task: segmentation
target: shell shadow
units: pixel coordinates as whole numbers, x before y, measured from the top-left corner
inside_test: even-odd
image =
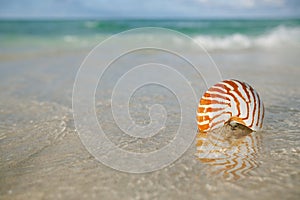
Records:
[[[199,160],[203,163],[207,165],[205,172],[208,176],[220,177],[226,180],[238,180],[247,176],[251,171],[259,166],[259,162],[257,160],[259,156],[259,152],[261,147],[261,140],[260,135],[255,132],[253,132],[248,128],[237,123],[234,127],[226,123],[223,127],[210,132],[204,133],[199,132],[197,135],[197,151],[196,155]]]

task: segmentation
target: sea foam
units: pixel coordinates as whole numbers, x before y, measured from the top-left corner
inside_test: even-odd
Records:
[[[256,36],[251,36],[238,33],[221,37],[222,36],[197,35],[199,36],[194,37],[195,41],[200,44],[206,49],[210,51],[219,50],[242,50],[262,48],[265,49],[272,49],[295,48],[300,48],[300,27],[291,27],[279,26],[263,34]]]

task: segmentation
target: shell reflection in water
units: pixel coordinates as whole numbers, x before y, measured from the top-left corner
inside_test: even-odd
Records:
[[[207,171],[206,171],[208,175],[220,177],[224,178],[226,180],[236,180],[245,177],[250,171],[258,166],[257,158],[259,154],[260,144],[260,138],[258,134],[250,130],[250,129],[246,131],[247,127],[236,127],[234,131],[229,125],[225,125],[224,127],[217,130],[213,131],[208,134],[199,132],[197,136],[197,156],[200,161],[208,165]]]

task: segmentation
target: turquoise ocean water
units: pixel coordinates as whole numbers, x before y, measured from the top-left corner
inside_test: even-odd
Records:
[[[224,20],[210,20],[206,19],[200,20],[177,20],[172,20],[0,20],[0,42],[3,47],[12,46],[33,45],[44,46],[72,44],[76,46],[86,46],[93,45],[110,35],[119,33],[130,29],[144,27],[161,27],[175,30],[188,35],[199,41],[209,50],[246,49],[258,47],[269,47],[273,48],[277,46],[300,46],[300,19],[270,20],[263,19],[249,20],[245,19],[241,20],[232,20],[228,19]]]

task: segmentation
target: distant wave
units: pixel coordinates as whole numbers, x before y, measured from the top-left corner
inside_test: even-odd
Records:
[[[200,43],[203,47],[210,51],[221,50],[244,50],[258,48],[268,49],[289,48],[300,48],[300,27],[291,27],[279,26],[264,34],[257,36],[251,36],[238,33],[221,37],[219,36],[199,35],[193,38],[197,41],[196,42]]]

